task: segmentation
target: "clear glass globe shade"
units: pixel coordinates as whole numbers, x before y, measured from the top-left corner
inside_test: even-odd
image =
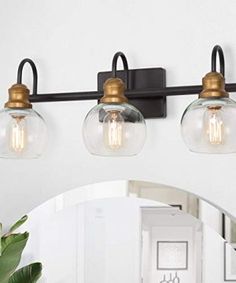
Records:
[[[43,152],[46,143],[47,137],[47,129],[44,121],[42,117],[35,111],[31,109],[14,109],[4,108],[0,113],[0,158],[19,158],[23,159],[26,158],[38,158]]]
[[[183,140],[189,149],[194,152],[205,153],[231,153],[236,152],[236,103],[232,100],[228,98],[213,99],[215,98],[208,99],[203,98],[195,100],[192,104],[190,104],[183,114],[181,121],[181,128]]]
[[[84,120],[83,133],[84,142],[88,150],[91,154],[103,156],[130,156],[138,154],[143,147],[146,136],[146,126],[145,121],[140,111],[131,105],[126,103],[118,104],[105,104],[101,103],[91,109]]]

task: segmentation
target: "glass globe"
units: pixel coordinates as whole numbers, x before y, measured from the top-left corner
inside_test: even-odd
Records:
[[[14,109],[6,108],[0,111],[0,158],[37,158],[42,154],[44,147],[46,143],[47,135],[47,131],[45,123],[42,117],[35,111],[31,109]]]
[[[126,103],[116,104],[110,104],[100,103],[100,104],[91,109],[84,120],[83,131],[83,136],[86,147],[91,154],[103,156],[130,156],[138,154],[141,150],[144,144],[146,136],[146,126],[145,121],[140,111],[131,105]]]
[[[228,98],[199,98],[189,105],[183,114],[181,121],[181,126],[182,136],[186,145],[191,151],[201,153],[231,153],[236,152],[236,102]]]

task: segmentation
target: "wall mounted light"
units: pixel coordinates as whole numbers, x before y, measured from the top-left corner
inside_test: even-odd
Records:
[[[231,153],[236,152],[236,104],[229,96],[225,89],[224,68],[224,60],[223,51],[220,46],[215,46],[212,53],[212,71],[203,78],[203,88],[199,95],[199,98],[189,105],[183,114],[181,122],[183,139],[190,150],[194,152],[205,153]],[[219,54],[220,66],[220,73],[216,71],[216,65],[217,53]]]
[[[126,88],[129,89],[128,63],[126,58],[123,53],[119,52],[114,55],[112,66],[112,78],[108,78],[105,82],[103,87],[104,93],[103,97],[100,99],[100,103],[89,111],[85,119],[83,127],[83,135],[85,144],[89,152],[96,155],[105,156],[129,156],[134,155],[140,152],[144,144],[146,136],[146,126],[144,118],[140,111],[129,103],[127,98],[124,94]],[[125,72],[126,86],[122,79],[117,77],[117,60],[119,57],[122,59]]]
[[[37,70],[33,61],[29,59],[25,59],[20,64],[18,69],[17,84],[14,84],[9,90],[9,99],[5,104],[5,108],[0,111],[0,157],[5,158],[38,158],[42,153],[46,143],[47,133],[46,125],[39,113],[32,109],[32,105],[29,100],[29,90],[22,82],[22,70],[25,63],[29,63],[32,69],[33,75],[33,94],[37,96]]]
[[[124,54],[120,52],[115,54],[112,64],[112,72],[98,72],[98,91],[41,94],[37,94],[37,68],[31,59],[25,59],[19,64],[17,79],[17,83],[9,89],[9,100],[5,105],[5,109],[0,112],[0,157],[11,158],[35,158],[41,156],[46,140],[46,127],[43,119],[36,111],[32,110],[32,103],[48,102],[91,100],[97,100],[99,104],[90,110],[84,121],[83,130],[83,136],[86,147],[93,154],[105,156],[128,156],[137,154],[142,148],[145,140],[146,133],[145,118],[165,118],[167,113],[166,108],[166,96],[200,94],[199,99],[193,102],[184,112],[181,122],[183,139],[190,150],[197,152],[212,153],[223,153],[236,152],[236,103],[230,99],[227,92],[236,91],[236,83],[225,85],[224,76],[224,58],[223,51],[219,46],[215,46],[212,52],[212,71],[203,78],[203,85],[166,87],[166,71],[162,68],[129,69],[127,60]],[[30,96],[26,86],[22,84],[22,71],[25,63],[29,63],[33,72],[33,91]],[[122,59],[124,71],[117,71],[117,63],[118,57]],[[220,72],[216,72],[216,63],[217,55],[219,55],[220,65]]]

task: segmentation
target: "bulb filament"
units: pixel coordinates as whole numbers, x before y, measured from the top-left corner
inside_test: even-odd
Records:
[[[18,152],[19,153],[21,152],[25,149],[26,145],[26,137],[25,120],[23,116],[21,117],[13,117],[13,119],[10,131],[10,147],[14,152]]]
[[[221,107],[211,107],[213,108],[208,108],[208,118],[207,133],[209,141],[212,145],[218,145],[223,143],[224,125],[222,120],[220,111]]]
[[[123,134],[124,120],[122,116],[119,111],[109,111],[107,115],[104,118],[103,123],[104,127],[103,131],[104,135],[104,142],[106,146],[113,150],[120,149],[123,145]]]

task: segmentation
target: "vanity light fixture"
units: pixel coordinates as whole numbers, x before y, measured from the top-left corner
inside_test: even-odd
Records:
[[[122,52],[119,52],[114,55],[112,66],[112,77],[106,80],[103,87],[104,93],[103,97],[100,99],[99,104],[90,110],[85,119],[83,127],[83,135],[85,144],[89,152],[96,155],[105,156],[128,156],[135,155],[140,152],[144,144],[146,136],[146,126],[144,118],[140,111],[129,103],[127,98],[124,94],[126,88],[129,89],[128,61]],[[117,60],[119,57],[122,59],[125,72],[126,86],[122,79],[117,77]]]
[[[236,152],[236,102],[229,98],[229,93],[225,91],[224,66],[224,60],[223,51],[220,46],[215,46],[212,53],[212,72],[207,73],[203,79],[203,88],[199,95],[199,98],[189,105],[182,116],[181,125],[183,138],[186,144],[191,151],[201,153],[231,153]],[[220,66],[220,72],[216,72],[216,58],[217,53],[219,54]]]
[[[5,109],[0,112],[0,157],[11,158],[35,158],[41,156],[46,140],[47,132],[44,120],[36,111],[32,110],[32,103],[89,100],[97,100],[99,104],[90,110],[84,121],[83,130],[83,136],[86,147],[93,154],[105,156],[128,156],[137,154],[142,148],[145,140],[146,133],[145,118],[166,118],[166,96],[200,94],[199,99],[193,102],[184,112],[181,122],[183,139],[191,151],[210,153],[221,153],[236,152],[236,103],[230,99],[227,92],[236,91],[236,83],[225,85],[224,76],[224,55],[220,46],[215,46],[212,52],[212,71],[203,78],[203,85],[166,87],[166,71],[162,68],[149,68],[128,70],[128,61],[122,52],[115,53],[112,64],[112,72],[98,72],[98,91],[37,94],[37,71],[34,62],[30,59],[25,59],[19,64],[17,79],[17,83],[9,89],[9,100],[5,105]],[[26,63],[30,64],[33,74],[33,91],[30,96],[26,86],[22,84],[22,71]],[[120,56],[124,66],[124,71],[117,71],[117,61]],[[216,72],[216,63],[217,55],[219,55],[220,67],[220,72]]]
[[[5,158],[37,158],[42,154],[47,138],[47,130],[45,122],[38,112],[32,109],[32,105],[29,100],[29,90],[22,82],[22,74],[23,66],[27,63],[29,63],[32,69],[33,75],[33,94],[37,96],[37,70],[35,65],[31,59],[24,59],[20,64],[18,70],[17,83],[13,85],[9,90],[9,99],[5,104],[5,108],[0,111],[0,157]]]

